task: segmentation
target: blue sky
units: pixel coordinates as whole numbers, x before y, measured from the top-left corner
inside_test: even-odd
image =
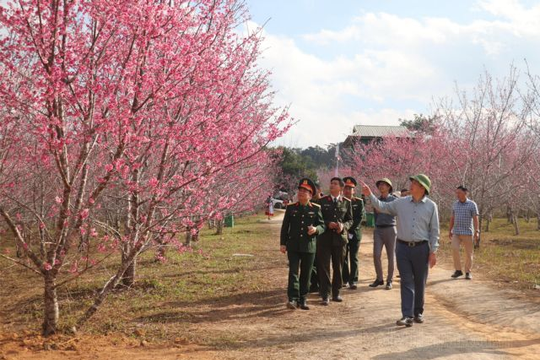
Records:
[[[323,146],[343,140],[355,124],[398,125],[398,118],[412,118],[414,113],[429,113],[439,98],[453,96],[456,83],[463,89],[471,89],[485,69],[496,77],[505,77],[512,63],[524,71],[526,58],[533,72],[540,75],[540,1],[520,0],[338,0],[246,0],[254,22],[249,27],[260,25],[269,20],[264,29],[264,51],[261,65],[272,70],[272,81],[278,105],[291,105],[290,113],[299,123],[278,143],[289,146],[302,147],[317,145]]]

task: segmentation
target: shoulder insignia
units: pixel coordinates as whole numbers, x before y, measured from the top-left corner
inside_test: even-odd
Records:
[[[313,202],[310,202],[311,207],[312,206],[319,207],[320,209],[321,205],[318,204]]]
[[[289,206],[298,205],[298,202],[293,202],[295,203],[291,203],[286,206]]]
[[[349,202],[352,201],[348,198],[344,196],[343,195],[343,199],[349,201]]]

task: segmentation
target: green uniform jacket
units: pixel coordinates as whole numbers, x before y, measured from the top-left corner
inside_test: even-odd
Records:
[[[304,206],[297,202],[287,206],[281,229],[280,245],[287,245],[287,251],[294,252],[316,253],[316,238],[318,234],[322,234],[325,230],[325,226],[320,207],[319,205],[311,202]],[[308,226],[312,225],[317,228],[317,232],[312,235],[308,235]]]
[[[353,197],[351,200],[353,216],[353,222],[348,232],[354,234],[357,240],[361,240],[362,235],[361,232],[361,223],[365,215],[365,208],[363,198]]]
[[[353,223],[353,217],[351,201],[343,196],[342,195],[336,206],[334,204],[331,196],[326,196],[318,200],[319,205],[320,205],[326,228],[326,231],[318,237],[323,241],[331,241],[333,246],[345,245],[348,241],[347,237],[348,231],[351,227]],[[341,234],[337,234],[337,230],[328,228],[328,224],[331,222],[338,222],[343,224],[343,231]]]

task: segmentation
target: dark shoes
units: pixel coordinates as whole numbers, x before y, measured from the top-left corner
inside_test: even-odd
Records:
[[[413,324],[413,318],[411,317],[404,317],[402,318],[396,322],[397,327],[398,326],[402,326],[411,327]]]
[[[373,288],[377,287],[381,285],[384,285],[384,281],[382,280],[375,280],[371,285],[370,283],[369,287],[373,287]]]
[[[414,322],[419,323],[424,323],[424,318],[422,314],[419,314],[414,317]]]
[[[466,273],[465,278],[465,279],[470,280],[472,280],[472,274],[470,273]]]
[[[298,305],[296,300],[292,300],[287,302],[286,307],[289,309],[296,310]]]
[[[393,286],[392,287],[392,282],[387,282],[385,288],[387,290],[391,290]]]
[[[330,302],[328,297],[324,297],[321,302],[321,305],[326,306],[328,306]]]
[[[349,287],[351,290],[356,290],[357,288],[357,284],[355,283],[351,283]]]
[[[455,273],[450,276],[455,279],[463,275],[463,272],[461,270],[457,270],[454,272]]]
[[[338,296],[334,296],[332,299],[332,301],[337,302],[342,302],[343,300],[341,296],[337,295]]]
[[[298,304],[299,304],[299,308],[303,310],[308,310],[310,309],[308,305],[307,304],[307,300],[303,299],[301,300],[300,300]]]

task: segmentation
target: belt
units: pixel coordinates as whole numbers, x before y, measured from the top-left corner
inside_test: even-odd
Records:
[[[421,245],[425,243],[429,243],[427,242],[429,241],[425,240],[417,242],[411,241],[406,241],[399,239],[397,239],[397,241],[406,245],[410,247],[413,247]]]
[[[394,227],[397,225],[375,225],[376,228],[385,228]]]

